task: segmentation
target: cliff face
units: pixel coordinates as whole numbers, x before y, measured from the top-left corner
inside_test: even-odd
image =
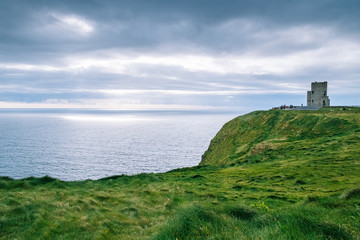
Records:
[[[317,111],[284,111],[280,110],[260,111],[253,112],[236,118],[225,124],[223,127],[212,140],[208,149],[203,155],[200,165],[210,165],[214,166],[246,164],[268,161],[287,160],[303,158],[317,158],[336,157],[340,159],[354,156],[355,151],[359,155],[360,141],[360,108],[347,108],[345,111],[339,108],[324,108]]]

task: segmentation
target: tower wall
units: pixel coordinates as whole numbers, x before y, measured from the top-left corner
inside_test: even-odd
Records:
[[[311,91],[308,91],[307,94],[307,106],[330,106],[330,100],[328,96],[327,95],[327,83],[326,81],[324,82],[312,82],[311,85]]]

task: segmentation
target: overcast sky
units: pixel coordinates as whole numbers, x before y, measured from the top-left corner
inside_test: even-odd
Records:
[[[306,105],[306,93],[312,81],[328,81],[328,91],[332,105],[360,105],[360,0],[217,0],[112,0],[0,0],[0,107],[61,107],[139,109],[229,109],[245,111],[268,108],[282,104]]]

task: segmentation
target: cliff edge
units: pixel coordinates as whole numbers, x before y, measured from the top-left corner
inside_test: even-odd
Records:
[[[212,140],[208,149],[202,156],[201,166],[208,165],[212,166],[249,164],[267,161],[295,160],[304,159],[339,158],[337,159],[350,158],[360,153],[360,108],[323,108],[316,111],[288,111],[280,110],[256,111],[236,118],[225,124],[223,127]]]

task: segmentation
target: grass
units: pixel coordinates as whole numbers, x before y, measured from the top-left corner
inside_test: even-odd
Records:
[[[153,238],[154,240],[167,239],[352,239],[356,236],[350,231],[349,227],[352,223],[354,228],[360,225],[354,219],[346,224],[338,223],[334,221],[324,220],[328,215],[328,207],[320,202],[304,203],[295,206],[274,210],[269,207],[262,202],[261,204],[252,204],[251,207],[236,205],[227,205],[220,207],[212,207],[194,206],[179,210],[174,218]],[[351,203],[346,203],[342,202],[342,209],[347,211],[350,218],[359,213],[351,211]],[[339,203],[334,199],[327,199],[333,203]],[[338,215],[335,212],[333,216]]]
[[[141,174],[133,176],[115,176],[95,181],[65,182],[49,177],[15,180],[5,177],[0,178],[0,239],[265,239],[360,239],[360,166],[359,109],[353,108],[344,112],[334,108],[324,108],[318,111],[278,111],[255,112],[239,117],[226,124],[213,140],[200,165],[192,168],[177,169],[166,173],[156,174]]]

